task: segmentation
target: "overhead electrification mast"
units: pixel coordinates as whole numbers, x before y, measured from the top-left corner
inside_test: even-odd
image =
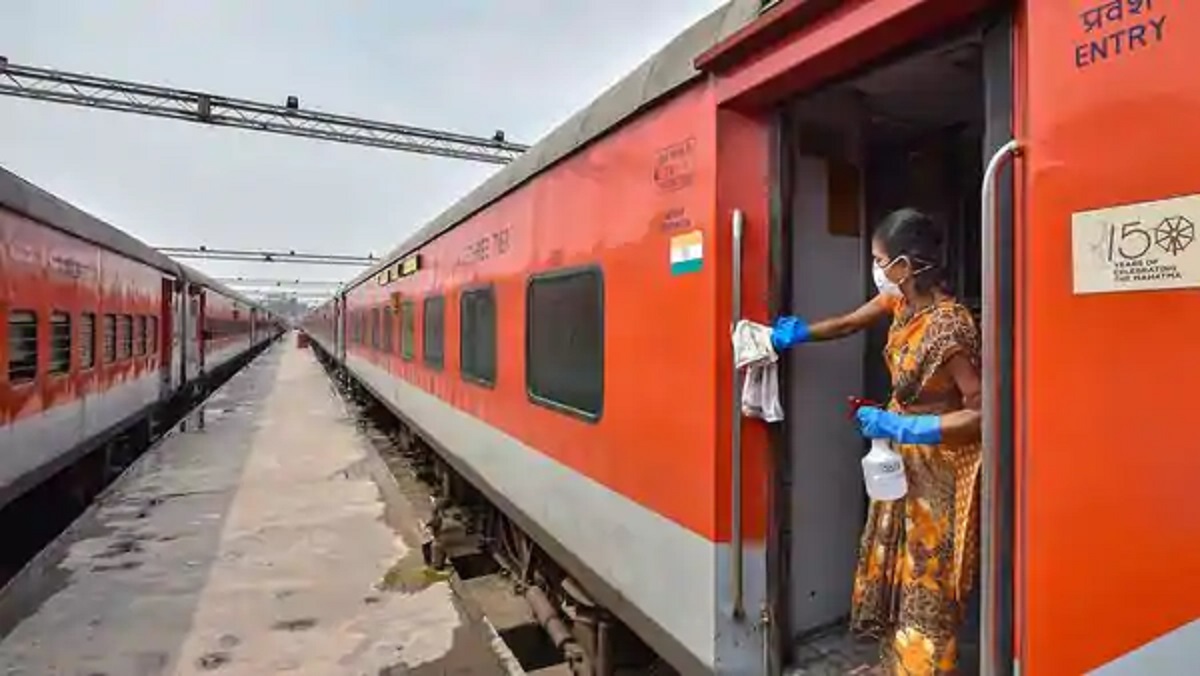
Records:
[[[0,95],[154,116],[211,125],[230,127],[496,164],[506,164],[527,150],[527,146],[507,141],[502,130],[488,138],[301,109],[297,97],[289,96],[284,106],[226,97],[205,93],[15,64],[0,55]]]

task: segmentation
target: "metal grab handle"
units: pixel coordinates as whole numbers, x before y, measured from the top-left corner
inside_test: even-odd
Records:
[[[736,365],[736,360],[732,360],[732,377],[731,488],[731,554],[732,612],[734,619],[742,619],[744,615],[743,551],[742,508],[742,421],[740,401],[740,386],[741,375]],[[732,217],[732,267],[731,332],[741,318],[742,268],[742,241],[745,216],[741,210],[734,210]]]
[[[983,398],[982,421],[983,473],[982,477],[981,522],[982,601],[980,630],[981,636],[981,673],[985,676],[1000,676],[1002,649],[997,643],[997,618],[993,616],[998,603],[1000,579],[993,561],[998,545],[996,530],[993,526],[999,506],[993,472],[998,466],[998,427],[995,386],[998,380],[997,357],[996,309],[998,304],[995,261],[997,252],[996,203],[995,184],[1004,165],[1019,154],[1020,146],[1016,140],[1010,140],[998,149],[990,159],[984,173],[981,192],[982,297],[983,325],[982,365]]]

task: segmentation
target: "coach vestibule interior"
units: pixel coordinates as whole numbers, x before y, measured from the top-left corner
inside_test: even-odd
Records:
[[[791,102],[781,114],[781,179],[785,234],[782,244],[790,250],[790,304],[793,313],[814,319],[844,313],[862,304],[875,292],[870,273],[870,232],[883,215],[902,206],[918,207],[933,216],[946,233],[948,275],[955,294],[978,314],[980,299],[980,186],[984,170],[985,98],[982,37],[978,31],[888,60]],[[881,354],[888,327],[882,326],[867,334],[792,350],[784,371],[791,486],[787,585],[790,631],[800,662],[807,662],[803,647],[811,637],[836,641],[850,610],[851,591],[866,503],[859,461],[866,446],[848,416],[847,398],[855,395],[886,402],[891,387]],[[873,647],[846,641],[844,650],[872,653]],[[962,650],[967,660],[974,637],[963,636]],[[977,635],[977,623],[969,620],[963,633]]]

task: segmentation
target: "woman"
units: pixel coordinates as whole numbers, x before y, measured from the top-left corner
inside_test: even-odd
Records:
[[[892,674],[942,674],[956,671],[958,633],[977,563],[978,506],[977,502],[981,455],[981,393],[978,334],[971,313],[950,296],[942,285],[941,237],[929,218],[916,210],[904,209],[886,216],[873,236],[874,278],[879,294],[851,314],[810,324],[797,317],[781,317],[774,326],[773,341],[780,351],[798,343],[842,338],[890,317],[891,324],[884,356],[892,378],[893,394],[886,410],[865,406],[856,413],[861,432],[867,438],[889,438],[904,460],[909,492],[900,501],[871,503],[862,538],[852,602],[851,630],[881,640],[883,668]]]

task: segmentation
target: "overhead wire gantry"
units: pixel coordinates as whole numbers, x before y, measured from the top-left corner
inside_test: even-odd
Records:
[[[489,138],[302,109],[296,96],[288,96],[285,105],[279,105],[214,95],[207,93],[15,64],[0,55],[0,95],[139,114],[218,126],[222,126],[496,164],[506,164],[527,150],[527,146],[507,141],[501,130]]]
[[[208,260],[307,264],[364,266],[377,262],[377,258],[373,255],[362,256],[297,252],[293,250],[285,251],[230,249],[218,249],[202,246],[198,247],[157,247],[158,251],[170,257],[181,259],[203,259]]]

